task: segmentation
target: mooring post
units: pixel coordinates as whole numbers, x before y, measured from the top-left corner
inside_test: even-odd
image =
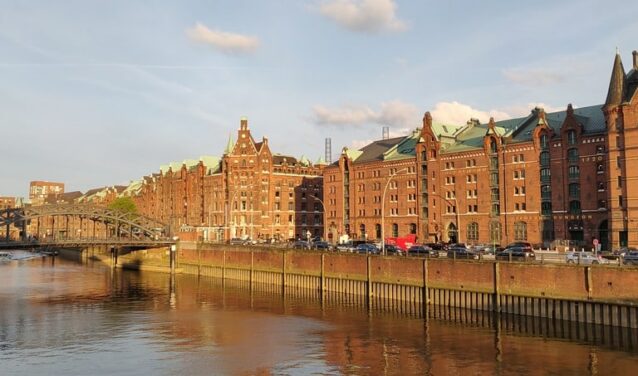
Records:
[[[594,285],[592,280],[591,271],[591,266],[588,266],[584,268],[585,272],[585,281],[587,281],[587,299],[591,300],[591,299],[593,295]]]
[[[250,278],[249,276],[250,282],[250,287],[252,291],[253,282],[254,280],[254,252],[252,249],[250,252],[251,257],[250,274]]]
[[[371,271],[371,259],[369,254],[367,257],[367,273],[366,294],[366,301],[368,309],[372,308],[371,307],[372,292]]]
[[[501,301],[500,300],[500,265],[498,262],[494,262],[494,287],[493,308],[494,312],[500,312]]]
[[[325,253],[321,253],[321,261],[320,282],[320,289],[321,299],[323,302],[323,300],[325,296]]]
[[[428,316],[429,301],[428,280],[428,262],[427,258],[424,258],[423,263],[423,291],[422,295],[423,305],[423,315],[426,319]]]
[[[282,295],[285,295],[286,277],[286,252],[284,249],[282,257]]]
[[[169,251],[169,258],[170,270],[171,274],[175,274],[176,264],[176,253],[177,246],[174,244],[170,246]]]

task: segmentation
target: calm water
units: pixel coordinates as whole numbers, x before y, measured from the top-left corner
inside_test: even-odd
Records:
[[[463,375],[484,374],[521,375],[636,374],[638,367],[638,353],[631,348],[602,346],[528,335],[502,329],[458,324],[447,321],[368,312],[347,304],[322,304],[311,298],[283,298],[274,291],[251,291],[227,285],[223,289],[218,281],[188,276],[178,276],[173,279],[163,274],[116,271],[97,265],[84,265],[52,258],[0,264],[0,375],[311,375],[315,374],[334,375]]]

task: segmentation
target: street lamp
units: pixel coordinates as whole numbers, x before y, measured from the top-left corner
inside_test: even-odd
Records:
[[[384,212],[385,206],[385,198],[388,186],[391,181],[394,177],[400,173],[409,171],[407,167],[394,172],[390,174],[386,182],[382,196],[381,203],[381,253],[385,256],[385,226],[384,222],[385,218]]]
[[[318,201],[321,205],[323,210],[322,211],[322,223],[324,235],[324,240],[328,241],[327,240],[326,227],[326,211],[324,203],[320,198],[314,195],[310,194],[309,193],[309,197],[311,197]]]

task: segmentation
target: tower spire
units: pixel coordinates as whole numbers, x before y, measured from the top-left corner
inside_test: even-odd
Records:
[[[231,153],[234,146],[234,140],[233,142],[232,132],[229,136],[227,144],[224,152],[225,154],[229,154]]]
[[[622,62],[621,57],[617,51],[614,61],[608,92],[605,104],[606,107],[612,106],[616,106],[621,104],[623,100],[624,91],[625,87],[625,71]]]

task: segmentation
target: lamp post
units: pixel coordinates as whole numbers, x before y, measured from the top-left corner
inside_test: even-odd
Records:
[[[384,224],[385,216],[384,212],[385,210],[385,198],[389,184],[395,176],[396,176],[400,173],[408,171],[408,168],[403,168],[390,174],[386,182],[382,196],[381,203],[381,252],[384,256],[386,254],[385,249],[385,222]]]
[[[322,208],[322,223],[324,235],[324,240],[328,241],[327,240],[326,231],[326,225],[325,227],[326,222],[325,217],[326,213],[325,206],[324,202],[318,197],[314,195],[310,194],[309,196],[313,198],[318,201],[321,204]]]

